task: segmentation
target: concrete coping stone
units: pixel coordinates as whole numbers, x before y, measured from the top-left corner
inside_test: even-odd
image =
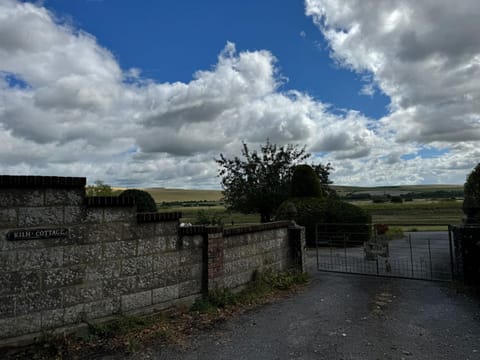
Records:
[[[34,176],[12,175],[0,175],[0,188],[52,188],[84,188],[86,184],[86,177],[69,177],[47,176]]]
[[[166,212],[162,213],[138,213],[137,216],[137,222],[140,223],[163,222],[168,221],[174,221],[178,220],[182,217],[182,213],[180,212]]]
[[[276,229],[283,228],[288,228],[293,226],[292,221],[279,221],[275,222],[260,224],[245,226],[236,228],[232,228],[224,229],[220,226],[209,226],[197,225],[185,227],[181,227],[179,230],[181,235],[198,235],[218,233],[222,233],[224,237],[232,236],[263,231]]]
[[[292,226],[292,221],[276,221],[278,222],[273,222],[254,225],[244,227],[224,229],[223,233],[224,237],[239,235],[243,234],[256,232],[276,229],[283,228],[287,228]]]
[[[94,196],[90,197],[86,197],[85,200],[87,206],[92,207],[130,207],[135,205],[135,199],[132,197],[107,196],[106,196]]]

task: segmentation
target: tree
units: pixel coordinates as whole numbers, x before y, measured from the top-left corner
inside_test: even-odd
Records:
[[[246,143],[243,143],[242,158],[236,157],[228,159],[221,153],[220,158],[215,160],[219,166],[218,176],[222,178],[221,182],[225,201],[230,210],[235,210],[245,213],[260,213],[261,222],[269,222],[279,205],[289,197],[291,179],[294,167],[306,160],[310,155],[305,149],[291,144],[280,146],[271,143],[267,140],[266,144],[261,146],[259,152],[250,150]],[[326,169],[328,178],[329,164],[321,169]]]
[[[113,196],[113,191],[110,185],[106,184],[102,181],[100,180],[96,180],[98,181],[95,181],[94,185],[88,185],[86,188],[86,195],[89,196]]]

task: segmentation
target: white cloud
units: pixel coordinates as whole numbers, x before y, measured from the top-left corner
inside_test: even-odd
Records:
[[[159,83],[141,76],[141,69],[121,69],[115,57],[91,35],[63,23],[40,5],[10,0],[0,1],[0,173],[81,176],[129,186],[218,187],[214,160],[220,152],[231,155],[239,153],[241,140],[255,146],[269,138],[272,142],[306,144],[309,151],[314,152],[320,161],[331,161],[335,168],[334,179],[337,183],[364,184],[428,181],[433,178],[428,167],[436,168],[440,178],[458,182],[473,165],[471,159],[462,158],[462,154],[479,155],[472,142],[458,143],[452,138],[477,140],[477,105],[470,105],[470,111],[461,116],[466,104],[478,98],[477,83],[472,79],[478,69],[449,47],[453,71],[441,62],[433,80],[424,73],[431,70],[432,57],[423,50],[400,51],[388,47],[389,40],[371,30],[381,25],[386,33],[396,33],[410,10],[409,5],[392,12],[393,0],[378,7],[372,5],[360,14],[354,1],[342,7],[334,1],[307,1],[307,11],[318,20],[331,44],[333,57],[356,71],[370,72],[366,94],[377,87],[392,98],[392,114],[379,121],[367,118],[358,112],[346,110],[343,114],[333,113],[329,106],[300,91],[281,92],[282,77],[277,68],[277,59],[267,50],[238,52],[233,43],[228,42],[211,69],[197,71],[190,82]],[[438,159],[401,160],[403,154],[416,153],[424,140],[442,149],[448,143],[449,153]],[[391,14],[387,17],[375,16],[375,22],[366,25],[358,19],[369,13]],[[476,40],[469,40],[470,53],[475,54]],[[413,63],[420,65],[409,72],[405,70]],[[422,27],[408,18],[411,28]],[[432,87],[431,91],[422,89],[422,80],[426,87]],[[469,93],[454,92],[465,87]],[[392,71],[384,64],[391,60]],[[434,86],[447,85],[443,90]],[[455,94],[447,99],[443,94]],[[401,38],[392,42],[401,44]]]
[[[371,73],[376,84],[391,100],[391,114],[383,120],[384,125],[397,133],[397,140],[406,142],[415,141],[430,143],[434,141],[453,142],[464,140],[480,140],[480,37],[476,36],[479,30],[480,3],[475,0],[466,0],[454,4],[446,0],[429,0],[421,1],[399,0],[380,1],[372,0],[306,0],[306,13],[312,17],[329,42],[333,57],[341,64],[359,72]]]

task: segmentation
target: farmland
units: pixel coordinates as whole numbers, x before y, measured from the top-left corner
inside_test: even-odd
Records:
[[[419,230],[424,229],[433,229],[435,225],[456,224],[460,223],[463,215],[462,210],[462,201],[453,199],[424,199],[400,203],[374,203],[370,201],[350,201],[355,205],[360,206],[371,214],[373,222],[391,224],[409,224]],[[223,222],[227,226],[259,222],[259,214],[243,214],[235,212],[229,212],[221,202],[221,191],[215,190],[194,190],[174,189],[155,188],[146,189],[160,206],[160,211],[180,211],[183,215],[182,221],[195,223],[198,212],[202,210],[207,214],[222,218]],[[441,190],[446,191],[459,191],[464,187],[456,185],[430,185],[428,186],[403,186],[372,188],[344,187],[336,186],[336,190],[341,194],[364,191],[377,193],[382,192],[395,194],[395,191],[410,192],[433,192]],[[419,224],[430,224],[426,227]]]

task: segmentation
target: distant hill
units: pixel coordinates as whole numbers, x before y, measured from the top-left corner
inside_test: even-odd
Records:
[[[463,185],[409,185],[393,186],[371,187],[361,187],[334,185],[332,187],[338,192],[340,196],[345,196],[349,194],[357,194],[384,195],[389,195],[394,196],[403,195],[409,193],[423,193],[443,191],[456,192],[463,191]],[[151,188],[146,188],[145,190],[152,195],[157,203],[165,202],[186,201],[220,201],[223,193],[219,190],[205,190],[183,189]]]
[[[391,186],[369,187],[341,186],[333,185],[332,188],[334,188],[340,196],[345,196],[353,194],[368,194],[375,196],[389,195],[394,196],[405,195],[411,193],[421,194],[432,193],[432,195],[441,192],[449,192],[456,193],[463,192],[463,185],[407,185]]]
[[[152,188],[143,189],[150,193],[157,203],[165,202],[188,201],[217,201],[221,200],[222,196],[222,192],[219,190],[205,190],[183,189]]]

